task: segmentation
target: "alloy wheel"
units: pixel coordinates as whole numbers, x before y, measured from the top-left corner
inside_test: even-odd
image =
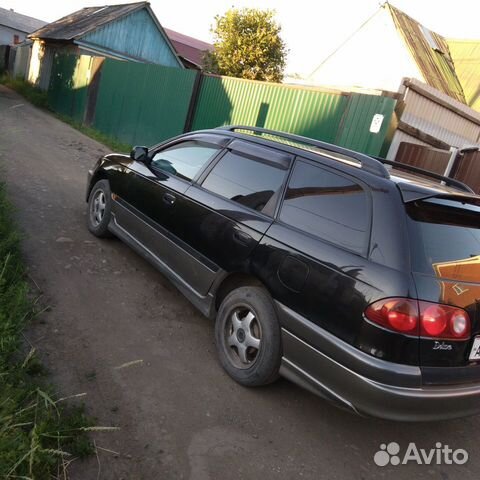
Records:
[[[242,369],[249,368],[254,364],[258,357],[261,346],[261,340],[262,336],[261,327],[255,313],[249,307],[237,307],[231,312],[225,325],[225,344],[229,358],[236,367]]]

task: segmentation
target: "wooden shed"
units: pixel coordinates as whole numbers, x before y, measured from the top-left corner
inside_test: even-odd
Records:
[[[33,43],[28,77],[29,81],[44,90],[48,88],[54,56],[59,53],[86,54],[180,68],[185,68],[171,42],[147,1],[135,3],[84,8],[49,24],[33,32],[29,36]]]

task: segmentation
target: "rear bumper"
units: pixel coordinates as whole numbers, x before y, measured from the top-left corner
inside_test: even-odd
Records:
[[[472,415],[480,412],[480,384],[437,386],[421,386],[421,373],[419,367],[399,365],[376,359],[347,344],[278,303],[277,305],[282,325],[282,337],[284,353],[281,370],[283,376],[351,411],[364,415],[400,421],[423,421],[454,418]]]

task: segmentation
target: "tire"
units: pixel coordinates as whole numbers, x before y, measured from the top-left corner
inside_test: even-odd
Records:
[[[89,196],[87,218],[87,223],[89,231],[94,235],[100,238],[106,238],[112,236],[108,228],[111,217],[111,208],[112,204],[110,187],[108,180],[99,180],[93,187]]]
[[[221,304],[217,316],[215,326],[215,338],[220,362],[225,370],[234,380],[243,385],[251,387],[265,385],[273,382],[278,378],[282,352],[280,327],[271,298],[263,288],[257,287],[241,287],[228,294]]]

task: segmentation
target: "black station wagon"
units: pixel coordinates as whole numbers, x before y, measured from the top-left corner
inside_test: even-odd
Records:
[[[480,410],[480,198],[460,182],[411,167],[377,159],[333,145],[285,133],[243,126],[234,126],[185,134],[150,148],[135,147],[130,156],[115,154],[103,156],[88,174],[88,229],[99,238],[113,233],[137,251],[168,277],[204,315],[216,320],[215,333],[220,363],[232,378],[247,387],[268,384],[281,375],[355,413],[399,420],[427,420],[465,416]]]

